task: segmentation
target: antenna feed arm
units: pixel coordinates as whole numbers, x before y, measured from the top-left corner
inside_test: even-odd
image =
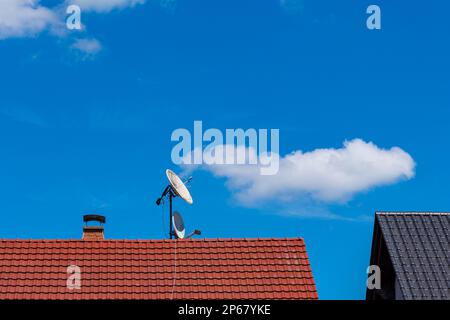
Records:
[[[158,205],[158,207],[161,203],[162,199],[166,196],[170,189],[170,185],[166,187],[161,196],[161,197],[156,200],[156,205]]]
[[[201,235],[201,231],[196,229],[197,230],[195,230],[185,237],[185,239],[187,239],[191,238],[195,235]]]

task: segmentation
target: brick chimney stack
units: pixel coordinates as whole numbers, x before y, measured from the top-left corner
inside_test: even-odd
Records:
[[[104,228],[103,224],[106,223],[106,219],[104,216],[98,215],[84,215],[83,218],[84,223],[82,240],[87,241],[100,241],[104,240]],[[98,226],[88,226],[88,222],[90,222],[91,221],[96,221],[100,223],[100,225]]]

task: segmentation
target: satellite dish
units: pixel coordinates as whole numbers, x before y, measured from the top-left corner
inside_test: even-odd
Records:
[[[175,236],[179,239],[181,239],[185,238],[185,228],[182,216],[181,215],[178,211],[175,211],[173,214],[172,218],[172,222]]]
[[[181,198],[191,205],[193,204],[192,198],[185,184],[185,183],[189,183],[192,179],[192,177],[188,178],[184,183],[172,170],[166,169],[166,175],[170,184],[165,188],[161,196],[156,200],[156,204],[158,205],[164,204],[163,200],[167,197],[169,200],[169,237],[171,240],[174,236],[179,239],[185,239],[190,238],[195,235],[200,235],[202,231],[195,230],[186,236],[184,222],[182,217],[180,213],[176,211],[173,211],[173,198],[177,197],[177,196]]]
[[[180,178],[174,172],[169,169],[166,170],[166,175],[175,194],[184,200],[188,203],[192,205],[193,204],[193,200],[189,191],[186,186]]]

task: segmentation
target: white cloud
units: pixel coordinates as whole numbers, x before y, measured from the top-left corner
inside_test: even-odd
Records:
[[[37,36],[39,33],[50,30],[57,36],[63,35],[65,30],[64,26],[65,22],[65,5],[78,4],[82,11],[92,11],[106,13],[114,9],[119,9],[129,7],[133,7],[139,4],[143,4],[147,0],[61,0],[61,4],[53,8],[45,7],[40,0],[0,0],[0,40],[9,38],[20,37],[30,37]]]
[[[248,206],[255,207],[272,202],[281,203],[292,203],[300,201],[310,201],[322,203],[341,203],[349,200],[358,193],[363,192],[375,187],[392,184],[402,180],[407,180],[415,177],[415,162],[409,154],[397,147],[382,149],[370,142],[359,139],[344,142],[343,148],[318,149],[308,152],[296,151],[284,157],[280,157],[280,166],[278,174],[271,176],[262,176],[257,165],[203,165],[202,168],[212,172],[215,176],[227,178],[227,187],[234,193],[235,197],[240,203]]]
[[[34,36],[41,32],[58,24],[58,20],[55,13],[51,10],[39,4],[39,0],[0,0],[0,39],[4,39],[12,37],[25,37]]]
[[[82,53],[85,58],[94,56],[102,50],[102,45],[97,39],[91,38],[88,39],[77,39],[71,46],[71,48],[76,50]]]
[[[114,9],[120,9],[128,7],[133,7],[139,4],[143,4],[147,0],[71,0],[66,2],[71,4],[75,4],[80,6],[81,10],[100,12],[108,12]]]

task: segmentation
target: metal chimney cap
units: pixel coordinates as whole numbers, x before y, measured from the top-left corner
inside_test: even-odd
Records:
[[[106,223],[106,217],[101,215],[98,215],[92,214],[90,215],[84,215],[83,217],[83,221],[86,223],[90,221],[95,221],[99,222],[103,224]]]

